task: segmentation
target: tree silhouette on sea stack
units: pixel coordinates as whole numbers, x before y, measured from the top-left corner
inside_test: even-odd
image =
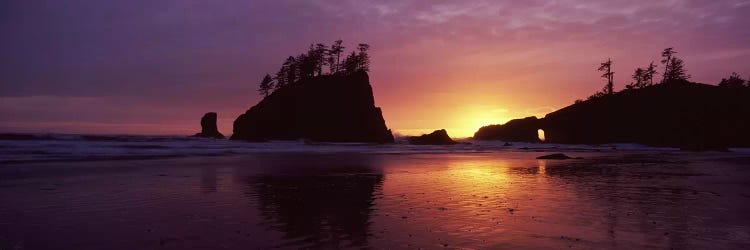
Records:
[[[627,89],[635,89],[644,88],[653,85],[653,76],[657,73],[656,66],[653,61],[645,69],[640,67],[636,69],[631,77],[634,81],[627,85],[626,86]]]
[[[744,87],[745,80],[742,79],[740,75],[735,72],[732,72],[732,73],[728,79],[722,79],[718,86],[722,87],[726,87],[735,88]],[[746,85],[750,87],[750,82]]]
[[[266,74],[266,75],[260,83],[259,90],[260,94],[266,97],[270,94],[273,89],[274,85],[273,78],[268,74]]]
[[[671,47],[663,50],[661,54],[662,58],[661,62],[664,66],[663,79],[658,83],[685,83],[691,76],[687,74],[683,60],[675,56],[678,52]],[[639,89],[654,85],[654,77],[657,72],[653,61],[645,68],[636,68],[631,78],[633,81],[625,86],[626,89]],[[614,72],[612,71],[613,61],[609,58],[604,62],[602,62],[597,70],[605,72],[600,76],[608,81],[602,91],[598,91],[588,97],[588,100],[596,99],[615,94],[614,85]],[[732,81],[733,86],[737,86],[737,80],[743,80],[736,74],[733,79],[730,75],[730,80],[725,79],[723,80]],[[582,100],[576,100],[576,104],[584,101]]]
[[[266,74],[258,84],[257,92],[264,97],[234,120],[231,139],[259,142],[273,140],[303,140],[308,143],[333,142],[394,143],[394,138],[387,126],[381,108],[376,106],[369,74],[370,64],[369,45],[364,43],[359,44],[351,51],[344,51],[343,41],[337,40],[330,46],[318,43],[309,45],[305,52],[295,56],[287,56],[276,74]]]
[[[370,62],[370,58],[369,53],[370,45],[363,43],[357,45],[357,51],[353,51],[341,61],[341,56],[345,48],[342,40],[336,40],[330,47],[320,43],[310,45],[307,52],[296,56],[289,56],[284,62],[279,70],[273,78],[268,73],[259,84],[259,93],[265,97],[286,86],[297,82],[315,77],[327,75],[350,75],[360,71],[369,72]],[[324,67],[328,67],[328,74],[324,73]]]
[[[614,93],[613,80],[614,72],[612,72],[612,61],[613,60],[609,59],[608,60],[602,63],[598,69],[598,71],[602,71],[605,72],[601,77],[606,79],[608,84],[604,87],[603,92],[606,95],[610,95]]]
[[[672,47],[665,49],[662,53],[663,60],[661,61],[664,65],[663,79],[662,82],[663,83],[674,81],[685,81],[691,77],[687,74],[684,68],[684,61],[681,59],[673,55],[677,53]]]

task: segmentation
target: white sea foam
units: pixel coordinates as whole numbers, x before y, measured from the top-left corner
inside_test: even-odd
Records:
[[[678,149],[670,148],[657,148],[634,144],[578,145],[569,145],[538,143],[513,143],[509,147],[500,141],[480,141],[466,140],[460,145],[442,146],[409,145],[402,143],[387,145],[360,143],[307,143],[301,140],[293,141],[251,142],[209,139],[184,136],[147,136],[125,135],[70,135],[49,134],[45,135],[26,135],[22,138],[11,138],[0,139],[0,162],[6,163],[15,162],[56,161],[136,159],[170,157],[237,155],[259,153],[307,152],[312,153],[335,153],[346,152],[376,154],[450,153],[477,153],[501,151],[549,151],[562,152],[609,151],[613,150],[624,151],[672,151]]]

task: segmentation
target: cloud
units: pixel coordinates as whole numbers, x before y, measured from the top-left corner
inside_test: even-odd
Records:
[[[6,1],[0,7],[0,31],[4,36],[0,43],[0,96],[4,98],[50,96],[69,98],[92,97],[120,101],[125,109],[147,109],[155,107],[179,114],[172,120],[188,120],[195,116],[188,108],[208,107],[231,117],[258,101],[255,84],[266,73],[273,73],[286,56],[302,52],[309,43],[344,39],[350,47],[359,42],[373,44],[372,78],[379,105],[383,107],[390,124],[397,127],[414,116],[398,109],[415,110],[462,99],[456,96],[425,100],[416,105],[403,98],[402,93],[452,93],[466,96],[463,87],[475,92],[514,93],[517,111],[541,106],[560,107],[599,89],[600,81],[591,69],[603,58],[615,59],[616,81],[625,84],[629,70],[657,59],[661,48],[674,46],[686,60],[688,69],[697,81],[714,82],[729,72],[750,72],[747,53],[750,36],[746,14],[750,9],[747,0],[705,1],[588,0],[530,1],[365,0],[315,1],[279,0],[239,1],[166,0],[98,1],[88,0],[48,1]],[[85,119],[94,119],[108,110],[106,104],[79,108],[91,114]],[[42,105],[13,102],[3,110],[24,110],[23,105]],[[54,114],[39,114],[34,120],[54,119]],[[2,117],[0,121],[15,121],[20,118]],[[127,116],[133,123],[143,118]],[[404,115],[388,117],[388,111]],[[509,103],[493,103],[507,108]]]

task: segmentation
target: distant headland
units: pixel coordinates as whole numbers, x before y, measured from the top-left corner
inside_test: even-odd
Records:
[[[637,68],[632,76],[633,82],[620,92],[613,92],[613,82],[612,61],[608,59],[598,70],[605,72],[602,76],[608,82],[602,92],[598,92],[585,100],[578,100],[574,104],[551,113],[540,119],[535,117],[513,120],[503,125],[491,125],[480,128],[474,135],[474,139],[532,142],[541,142],[537,130],[543,130],[545,142],[571,144],[638,143],[647,145],[677,147],[690,150],[724,149],[728,147],[750,147],[750,82],[746,83],[736,72],[720,82],[718,86],[691,82],[684,66],[684,61],[674,56],[677,52],[672,48],[667,48],[662,53],[664,68],[661,81],[655,84],[653,80],[656,72],[656,65],[652,62],[647,68]]]

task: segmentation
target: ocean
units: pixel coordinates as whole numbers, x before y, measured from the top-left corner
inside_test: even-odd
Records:
[[[466,141],[454,146],[432,146],[320,143],[285,141],[258,143],[173,136],[91,135],[16,135],[0,140],[0,249],[421,249],[559,249],[564,248],[607,249],[742,249],[750,246],[750,151],[732,148],[732,152],[683,152],[673,148],[655,148],[630,144],[590,145],[563,145]],[[539,160],[535,157],[558,152],[580,159],[560,160]]]
[[[218,156],[241,155],[260,153],[341,153],[346,152],[372,154],[454,153],[473,153],[530,151],[591,152],[614,151],[622,152],[633,151],[676,151],[676,148],[661,148],[632,144],[574,145],[527,143],[514,143],[507,147],[504,142],[464,140],[459,145],[443,146],[408,145],[404,138],[398,138],[396,144],[340,143],[312,143],[301,140],[297,141],[247,142],[185,136],[104,135],[44,134],[0,134],[0,163],[108,160],[128,160],[199,156]]]

